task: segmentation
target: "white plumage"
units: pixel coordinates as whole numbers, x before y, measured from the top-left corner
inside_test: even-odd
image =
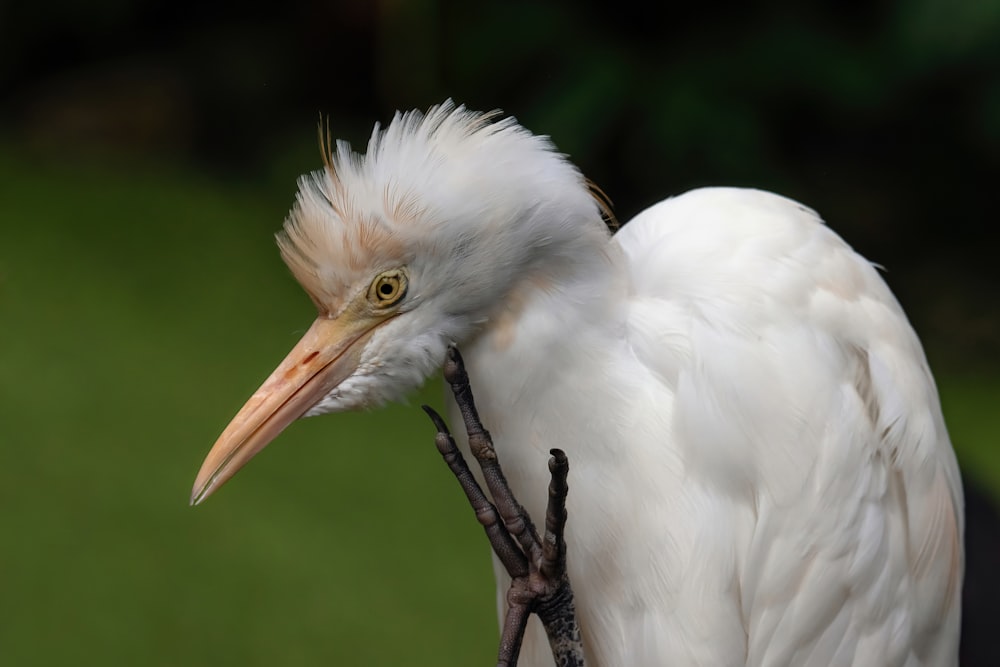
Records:
[[[920,342],[882,279],[810,210],[788,199],[760,191],[723,188],[700,189],[652,206],[611,237],[584,178],[546,141],[515,124],[444,104],[426,114],[405,113],[374,133],[365,157],[340,144],[324,170],[302,179],[298,201],[279,240],[286,262],[321,310],[316,324],[224,432],[200,472],[192,499],[201,501],[298,416],[370,406],[405,394],[437,369],[450,342],[457,342],[465,357],[478,405],[514,491],[535,517],[544,516],[549,448],[563,448],[571,461],[567,560],[590,666],[695,665],[936,666],[956,664],[963,566],[961,481]],[[521,665],[552,665],[545,634],[533,623],[522,650]],[[507,582],[498,574],[498,604]]]

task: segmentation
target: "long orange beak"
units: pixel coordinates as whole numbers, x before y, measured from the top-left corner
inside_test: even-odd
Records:
[[[198,505],[227,481],[289,425],[357,370],[362,350],[379,323],[370,320],[350,318],[331,319],[320,317],[313,324],[300,341],[240,410],[220,436],[202,464],[192,491],[191,504]]]

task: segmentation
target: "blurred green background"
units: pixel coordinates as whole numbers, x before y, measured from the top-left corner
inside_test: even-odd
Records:
[[[432,445],[432,429],[416,405],[441,403],[437,381],[404,407],[298,422],[219,494],[197,510],[186,507],[193,476],[216,435],[312,320],[313,308],[280,262],[272,238],[292,200],[296,175],[319,166],[314,126],[327,113],[334,133],[362,147],[374,121],[388,121],[394,109],[423,108],[449,97],[479,109],[502,107],[535,132],[548,134],[613,198],[622,221],[666,195],[705,183],[745,185],[777,190],[813,206],[855,247],[882,266],[927,346],[969,491],[969,564],[963,665],[1000,665],[995,639],[1000,471],[1000,314],[995,249],[995,183],[1000,165],[1000,0],[726,3],[661,7],[637,3],[289,2],[277,5],[56,0],[0,3],[0,636],[2,664],[283,665],[493,664],[496,645],[492,578],[485,540]]]

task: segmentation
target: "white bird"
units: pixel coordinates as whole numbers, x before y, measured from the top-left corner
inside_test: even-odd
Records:
[[[534,136],[511,119],[472,112],[449,102],[423,113],[398,113],[385,129],[376,126],[364,156],[324,141],[325,168],[300,179],[297,200],[277,240],[284,260],[320,311],[315,323],[220,436],[197,477],[191,502],[201,502],[297,417],[370,407],[404,396],[440,368],[449,342],[457,343],[465,358],[477,402],[512,487],[532,516],[545,516],[548,449],[559,446],[571,459],[567,563],[590,667],[662,665],[937,666],[957,664],[963,560],[962,486],[931,374],[918,339],[878,272],[806,207],[774,194],[749,189],[705,188],[655,204],[612,236],[602,219],[602,204],[579,171],[544,137]],[[531,624],[522,650],[521,665],[553,664],[540,624]],[[498,606],[508,581],[498,572]]]

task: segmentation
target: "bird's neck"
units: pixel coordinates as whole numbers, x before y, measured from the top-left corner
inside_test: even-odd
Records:
[[[624,345],[624,309],[628,287],[620,249],[602,226],[590,225],[555,257],[550,257],[522,275],[478,334],[461,346],[484,423],[502,442],[505,433],[524,432],[513,423],[539,418],[538,423],[551,423],[567,397],[566,382],[577,374],[593,377]],[[538,447],[545,451],[560,444],[539,442]],[[539,469],[544,471],[544,458]]]

